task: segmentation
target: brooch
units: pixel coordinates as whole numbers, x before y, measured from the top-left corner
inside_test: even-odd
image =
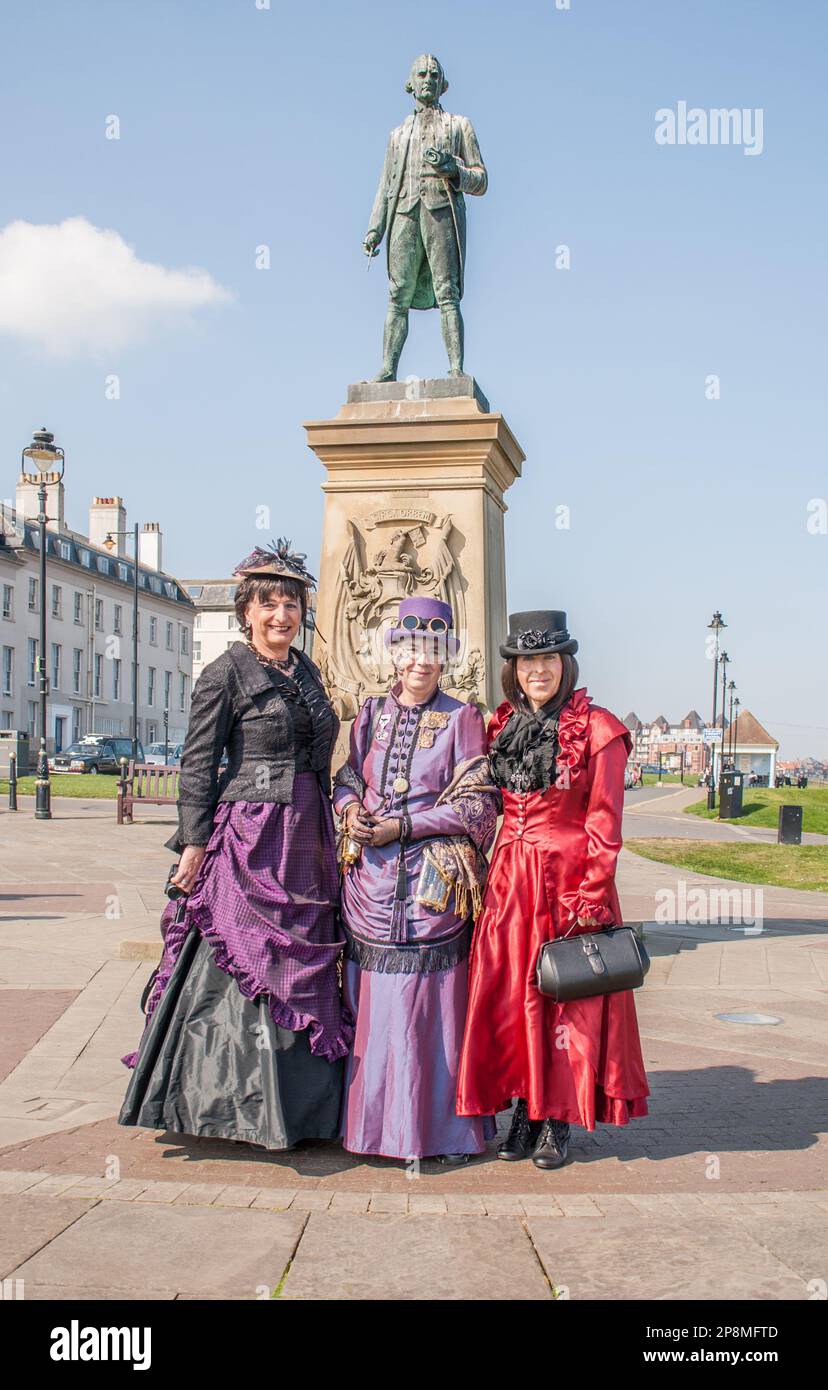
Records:
[[[375,736],[378,741],[385,741],[388,736],[388,728],[391,718],[391,714],[383,712],[379,717],[377,724],[377,728]]]
[[[423,713],[420,723],[417,744],[417,749],[428,749],[434,746],[435,731],[447,728],[449,721],[449,713],[429,710]]]

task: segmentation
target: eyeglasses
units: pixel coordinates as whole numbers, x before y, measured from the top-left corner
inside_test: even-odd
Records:
[[[446,634],[449,629],[448,623],[444,618],[436,617],[425,619],[411,613],[400,619],[400,627],[409,634],[419,631],[429,632],[433,634]]]

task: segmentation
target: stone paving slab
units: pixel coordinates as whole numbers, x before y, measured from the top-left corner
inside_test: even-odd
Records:
[[[312,1213],[281,1292],[282,1300],[336,1300],[451,1301],[468,1299],[504,1301],[551,1300],[551,1292],[533,1248],[519,1220],[456,1215],[449,1223],[444,1215],[361,1214],[332,1212]]]
[[[556,1220],[528,1217],[528,1229],[551,1284],[570,1300],[803,1300],[809,1297],[805,1280],[755,1238],[750,1228],[738,1221],[704,1222],[651,1216],[644,1221],[622,1216],[601,1221]]]
[[[276,1289],[299,1241],[307,1216],[297,1212],[255,1212],[178,1206],[101,1202],[74,1220],[74,1205],[59,1199],[45,1199],[39,1204],[46,1213],[55,1205],[73,1208],[73,1224],[66,1223],[48,1246],[29,1258],[16,1261],[8,1274],[25,1280],[26,1296],[37,1296],[35,1290],[47,1287],[64,1291],[59,1296],[68,1299],[102,1289],[118,1290],[123,1297],[143,1298],[146,1292],[168,1296],[183,1294],[254,1298],[258,1288]]]
[[[50,1247],[51,1243],[89,1210],[88,1203],[57,1198],[47,1200],[22,1194],[0,1195],[0,1279],[4,1279],[33,1257],[44,1247]]]

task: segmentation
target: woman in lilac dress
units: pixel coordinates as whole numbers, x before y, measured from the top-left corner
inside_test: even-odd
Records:
[[[486,869],[485,853],[493,838],[500,799],[489,778],[484,721],[477,708],[449,697],[438,688],[442,664],[456,649],[450,606],[435,599],[411,598],[400,604],[399,626],[387,634],[399,679],[387,696],[367,700],[352,728],[349,760],[335,776],[334,805],[344,825],[342,911],[347,938],[343,999],[356,1018],[356,1037],[346,1067],[342,1136],[348,1151],[405,1159],[433,1156],[458,1164],[483,1150],[495,1127],[490,1118],[456,1116],[456,1076],[467,1002],[467,962],[473,917],[479,906]]]
[[[330,758],[339,726],[314,664],[291,645],[305,616],[309,574],[282,541],[274,553],[258,550],[239,566],[236,611],[246,643],[237,642],[205,668],[195,688],[179,783],[179,829],[169,846],[181,855],[173,883],[189,895],[183,914],[170,907],[164,915],[165,948],[147,1005],[148,1018],[138,1053],[123,1059],[134,1068],[119,1123],[250,1142],[271,1149],[287,1149],[304,1139],[333,1139],[338,1132],[344,1058],[353,1035],[353,1019],[341,1007],[337,969],[344,941],[337,920],[338,876],[330,792]],[[218,768],[225,748],[229,759],[221,775]]]

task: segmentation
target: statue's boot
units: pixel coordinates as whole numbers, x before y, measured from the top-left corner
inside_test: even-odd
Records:
[[[408,333],[408,312],[390,304],[385,323],[383,345],[383,364],[380,373],[373,379],[378,382],[396,381],[398,364]]]
[[[441,306],[441,324],[442,334],[449,361],[449,376],[463,374],[464,348],[464,325],[459,306],[455,305]]]

